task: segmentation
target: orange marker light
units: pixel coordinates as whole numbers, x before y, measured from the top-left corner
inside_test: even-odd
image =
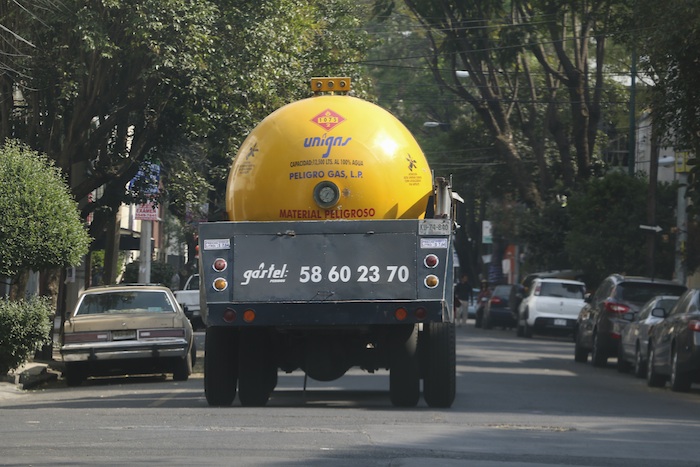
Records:
[[[402,307],[396,309],[394,313],[395,317],[398,321],[402,321],[406,319],[408,313],[406,309]]]
[[[255,310],[249,309],[244,311],[243,316],[243,320],[248,323],[253,322],[255,319],[256,315],[254,311]]]
[[[431,274],[426,277],[424,281],[425,286],[432,289],[433,288],[437,287],[438,283],[439,285],[439,280],[437,276]]]
[[[226,289],[227,287],[227,283],[226,279],[222,278],[216,278],[213,284],[214,289],[218,291],[222,291]]]

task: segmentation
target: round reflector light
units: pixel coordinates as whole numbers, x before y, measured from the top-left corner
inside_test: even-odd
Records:
[[[408,314],[406,309],[402,307],[396,309],[394,313],[395,317],[398,321],[402,321],[405,320]]]
[[[426,277],[424,281],[424,285],[428,288],[432,289],[438,286],[439,282],[439,280],[437,276],[431,274]]]
[[[420,307],[415,310],[415,316],[418,320],[422,320],[426,318],[427,314],[427,310],[425,308],[421,307]]]
[[[429,268],[435,268],[439,263],[439,259],[437,255],[433,254],[428,254],[424,259],[424,265]]]
[[[227,287],[227,283],[226,279],[222,278],[216,278],[214,281],[213,286],[216,291],[224,291]]]
[[[235,310],[231,308],[226,308],[226,309],[223,314],[223,318],[225,322],[232,322],[236,320],[237,315]]]
[[[256,315],[253,309],[248,309],[244,311],[243,316],[243,320],[248,323],[249,323],[255,320]]]
[[[227,261],[222,258],[218,258],[214,261],[213,265],[213,269],[218,272],[220,272],[224,271],[227,267]]]

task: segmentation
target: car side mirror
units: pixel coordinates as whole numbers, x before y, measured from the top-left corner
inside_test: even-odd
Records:
[[[592,299],[592,295],[590,293],[586,293],[584,296],[584,302],[589,303],[591,303]]]
[[[666,310],[663,308],[660,307],[652,309],[651,314],[653,316],[659,318],[666,318],[667,314]]]

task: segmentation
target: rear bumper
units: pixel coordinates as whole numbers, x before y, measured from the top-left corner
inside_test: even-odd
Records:
[[[64,362],[83,362],[107,360],[123,360],[161,358],[183,358],[187,356],[189,345],[186,339],[177,339],[150,341],[135,341],[92,343],[69,344],[61,347],[61,354]]]
[[[424,300],[413,300],[400,301],[350,301],[334,302],[328,301],[306,302],[212,303],[207,306],[206,324],[210,326],[291,326],[360,325],[395,324],[437,322],[454,322],[454,313],[449,302],[441,300],[428,301]],[[251,309],[255,314],[255,319],[249,322],[243,321],[243,313]],[[224,321],[224,315],[227,309],[234,310],[232,321]],[[397,312],[400,308],[406,311],[406,318],[402,320],[397,319]]]

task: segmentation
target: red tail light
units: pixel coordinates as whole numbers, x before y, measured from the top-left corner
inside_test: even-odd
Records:
[[[688,329],[695,332],[700,332],[700,321],[696,320],[690,320],[687,325]]]
[[[497,305],[501,303],[502,301],[500,297],[495,296],[490,299],[490,301],[491,303]]]
[[[616,314],[623,314],[627,313],[631,311],[630,307],[626,305],[614,302],[605,302],[604,308],[606,312]]]

